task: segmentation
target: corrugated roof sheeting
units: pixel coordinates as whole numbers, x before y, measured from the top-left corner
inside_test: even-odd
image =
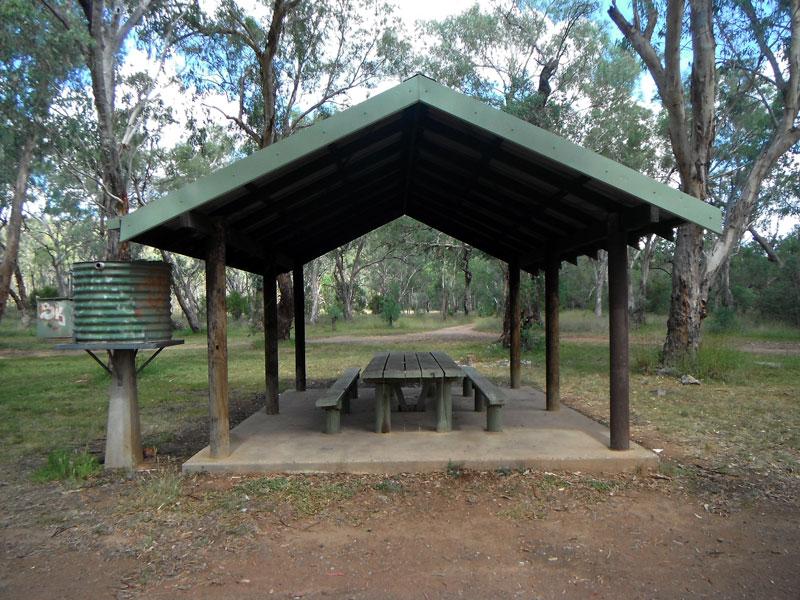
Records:
[[[407,82],[255,154],[123,218],[123,238],[203,259],[210,224],[220,218],[226,225],[228,244],[227,264],[260,274],[270,260],[278,271],[302,264],[405,214],[505,261],[518,261],[525,268],[533,271],[541,265],[547,245],[555,245],[566,260],[604,248],[608,216],[620,213],[631,242],[652,231],[667,236],[673,226],[690,220],[718,232],[721,219],[718,210],[526,123],[445,88],[418,75]],[[627,190],[613,185],[628,182]]]

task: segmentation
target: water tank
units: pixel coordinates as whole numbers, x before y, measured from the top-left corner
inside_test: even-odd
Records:
[[[172,333],[170,300],[171,272],[168,264],[156,261],[99,261],[72,264],[72,279],[74,306],[74,335],[77,342],[139,342],[171,339]]]

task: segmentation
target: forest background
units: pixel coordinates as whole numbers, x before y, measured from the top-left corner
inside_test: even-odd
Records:
[[[418,72],[724,209],[724,235],[715,237],[689,225],[676,230],[675,243],[651,236],[629,251],[631,274],[630,311],[635,323],[666,316],[662,359],[670,363],[696,354],[705,317],[719,330],[736,328],[740,319],[800,324],[800,203],[798,99],[800,95],[800,10],[797,0],[643,1],[607,6],[584,0],[482,2],[437,19],[416,20],[412,7],[371,0],[300,0],[195,2],[176,0],[5,0],[0,6],[0,317],[29,323],[36,298],[69,295],[69,264],[88,260],[160,259],[172,264],[177,326],[199,330],[204,322],[203,269],[200,261],[121,242],[108,222],[214,170],[284,138]],[[392,325],[407,312],[436,312],[444,320],[458,313],[501,317],[507,338],[507,265],[409,218],[402,218],[305,265],[306,320],[348,321],[361,312],[380,313]],[[561,297],[564,308],[589,308],[602,317],[606,300],[607,256],[601,250],[596,259],[583,258],[562,268]],[[232,317],[262,327],[261,278],[228,268],[228,309]],[[534,345],[541,319],[543,281],[528,275],[523,284],[523,339]],[[293,319],[290,274],[279,275],[281,336],[290,337]]]

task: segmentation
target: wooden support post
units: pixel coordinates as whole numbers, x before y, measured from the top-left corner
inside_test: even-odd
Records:
[[[306,385],[305,323],[305,295],[303,265],[297,265],[293,271],[293,288],[294,310],[295,336],[295,387],[297,391],[306,391]]]
[[[227,457],[230,453],[228,382],[227,331],[225,255],[225,231],[222,223],[216,221],[213,225],[213,230],[209,242],[206,260],[206,281],[209,405],[210,424],[209,429],[211,458]]]
[[[545,342],[546,348],[546,407],[548,411],[558,410],[560,405],[560,371],[559,310],[559,280],[560,258],[556,249],[548,247],[545,272],[545,316],[546,338]]]
[[[271,415],[279,413],[278,342],[277,328],[278,324],[277,305],[277,288],[275,275],[270,268],[264,275],[264,321],[265,343],[265,368],[266,390],[266,413]]]
[[[625,450],[629,448],[629,354],[628,337],[629,333],[628,302],[628,264],[626,232],[622,229],[619,215],[611,215],[609,219],[608,234],[608,266],[609,316],[610,378],[610,447],[614,450]]]
[[[143,457],[141,442],[136,369],[135,362],[136,350],[114,350],[111,360],[112,366],[109,409],[108,414],[104,465],[105,469],[122,469],[133,470],[141,461]]]
[[[518,261],[514,261],[508,264],[509,274],[509,298],[511,318],[510,345],[510,382],[512,390],[520,387],[521,375],[521,350],[520,295],[520,267]]]

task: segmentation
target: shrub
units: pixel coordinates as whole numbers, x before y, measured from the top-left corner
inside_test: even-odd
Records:
[[[100,472],[100,465],[94,456],[85,451],[79,452],[72,452],[65,450],[55,450],[48,455],[47,463],[34,472],[33,479],[37,481],[82,481]]]
[[[716,309],[709,318],[708,328],[710,332],[722,333],[731,332],[739,329],[740,325],[734,308],[722,306]]]
[[[249,314],[250,308],[250,304],[247,298],[237,291],[232,291],[226,298],[227,310],[234,320],[240,320],[244,314]]]

